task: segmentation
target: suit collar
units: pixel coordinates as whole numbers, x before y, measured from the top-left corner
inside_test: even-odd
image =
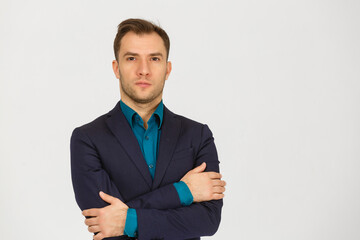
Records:
[[[133,133],[130,126],[121,110],[119,101],[116,106],[108,113],[108,117],[106,121],[108,126],[114,135],[129,157],[133,162],[136,166],[146,182],[150,188],[152,185],[152,180],[151,175],[138,143],[136,138]]]
[[[158,156],[156,164],[156,167],[154,179],[152,187],[153,190],[159,187],[161,183],[170,162],[178,140],[180,132],[181,125],[181,121],[177,118],[175,114],[174,114],[164,106],[164,113],[162,126],[159,147]]]

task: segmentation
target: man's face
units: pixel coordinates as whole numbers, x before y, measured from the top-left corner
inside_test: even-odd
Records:
[[[138,35],[133,32],[129,32],[122,38],[118,58],[118,63],[115,59],[113,62],[113,69],[116,76],[120,82],[120,91],[122,100],[128,104],[137,104],[158,103],[161,99],[165,81],[168,77],[171,71],[171,63],[166,61],[167,53],[163,41],[159,35],[155,32],[148,34]]]

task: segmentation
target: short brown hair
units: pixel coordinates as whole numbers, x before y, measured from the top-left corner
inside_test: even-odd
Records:
[[[114,41],[114,52],[116,60],[118,61],[118,55],[120,48],[121,40],[125,35],[125,34],[129,32],[133,32],[138,35],[147,34],[151,34],[149,33],[155,32],[161,37],[164,43],[166,49],[167,55],[167,59],[168,59],[170,47],[170,41],[168,36],[166,32],[159,26],[154,24],[154,23],[141,19],[129,19],[122,21],[118,26],[118,31],[116,37]]]

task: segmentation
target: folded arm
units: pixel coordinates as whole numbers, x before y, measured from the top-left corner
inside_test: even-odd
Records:
[[[130,208],[135,208],[138,216],[139,230],[139,238],[149,238],[158,237],[166,233],[166,237],[173,236],[188,238],[215,234],[220,222],[222,200],[215,200],[199,203],[195,203],[190,206],[182,207],[179,198],[178,194],[173,184],[169,184],[153,191],[140,196],[126,203]],[[71,164],[73,184],[77,203],[82,210],[92,208],[102,208],[109,205],[98,196],[100,190],[105,192],[114,197],[124,201],[116,186],[113,184],[105,170],[102,167],[100,158],[95,146],[87,136],[80,129],[76,129],[73,133],[71,141]],[[207,162],[207,171],[219,171],[217,155],[211,132],[205,124],[203,130],[200,150],[197,155],[195,164],[199,165],[203,162]]]
[[[95,146],[82,130],[78,128],[74,130],[71,139],[71,167],[72,179],[76,200],[81,210],[97,207],[104,207],[108,205],[99,197],[99,191],[103,191],[108,194],[117,198],[126,203],[129,207],[138,209],[142,208],[149,209],[170,209],[182,207],[178,193],[173,184],[169,184],[139,196],[129,201],[125,202],[119,191],[102,166],[101,160]],[[200,173],[206,168],[203,168],[199,171],[190,171],[182,180],[189,186],[195,202],[199,202],[198,198],[205,193],[210,193],[215,190],[210,190],[211,184],[206,185],[206,183],[196,184],[201,177],[195,178],[196,173]],[[218,161],[208,163],[206,171],[218,171]],[[222,196],[207,196],[209,197],[206,201],[212,199],[217,199]],[[225,186],[224,180],[217,183],[217,185]],[[202,176],[202,181],[208,179],[204,176]],[[197,161],[199,165],[203,162]],[[199,187],[204,186],[203,189]]]
[[[126,202],[115,185],[111,180],[107,172],[103,169],[100,157],[92,141],[78,128],[74,130],[71,139],[71,167],[72,179],[76,200],[81,210],[97,207],[98,208],[107,206],[108,204],[101,199],[98,192],[102,191],[125,202],[130,208],[168,209],[181,207],[181,204],[178,193],[173,184],[168,184],[150,192],[146,193]]]

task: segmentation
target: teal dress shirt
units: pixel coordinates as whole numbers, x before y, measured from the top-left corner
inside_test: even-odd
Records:
[[[162,100],[150,118],[147,123],[147,129],[144,128],[144,123],[141,117],[132,109],[120,100],[120,105],[121,109],[131,128],[138,142],[144,158],[148,166],[152,179],[154,179],[155,172],[156,166],[156,162],[158,151],[160,139],[162,122],[163,118],[163,110],[164,106]],[[129,208],[127,212],[126,224],[125,225],[124,234],[132,237],[136,237],[137,233],[137,215],[135,209]],[[193,197],[188,187],[184,182],[181,181],[173,184],[178,193],[180,201],[183,206],[189,206],[193,201]]]

